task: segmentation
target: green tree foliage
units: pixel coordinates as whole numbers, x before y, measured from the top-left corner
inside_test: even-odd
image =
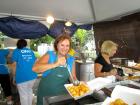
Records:
[[[51,44],[54,40],[51,36],[47,35],[46,36],[39,38],[35,39],[31,39],[30,44],[30,48],[35,51],[37,50],[37,46],[42,43],[44,43]]]
[[[88,41],[93,39],[93,30],[88,30],[90,31],[82,29],[78,29],[72,38],[72,47],[76,49],[76,46],[78,46],[82,48]]]
[[[76,38],[79,42],[80,44],[80,46],[83,46],[85,42],[86,36],[87,31],[83,29],[78,29],[76,33],[75,32]]]
[[[5,40],[4,39],[5,35],[1,32],[0,33],[0,40],[1,42]]]

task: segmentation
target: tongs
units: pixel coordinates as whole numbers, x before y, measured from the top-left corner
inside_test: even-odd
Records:
[[[74,78],[70,70],[70,66],[69,68],[68,64],[66,64],[66,67],[69,73],[71,79],[74,86],[78,86],[80,83],[80,81],[76,79],[75,81]]]

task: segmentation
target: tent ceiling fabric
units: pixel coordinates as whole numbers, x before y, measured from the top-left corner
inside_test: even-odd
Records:
[[[50,35],[55,38],[59,35],[63,33],[64,32],[70,33],[68,34],[71,36],[72,36],[78,28],[81,28],[77,26],[77,25],[73,23],[72,26],[67,27],[66,25],[65,27],[65,21],[55,21],[54,24],[51,25],[49,31],[49,35]]]
[[[48,32],[48,28],[44,25],[37,21],[33,20],[28,21],[22,20],[12,16],[8,17],[2,18],[0,18],[0,31],[1,31],[6,35],[13,38],[29,39],[32,39],[39,38],[46,35]]]
[[[14,16],[8,16],[10,17],[6,17],[0,18],[0,31],[4,33],[6,35],[13,38],[29,39],[33,39],[42,37],[46,35],[47,34],[48,34],[53,37],[55,38],[64,32],[70,33],[68,34],[71,36],[75,33],[78,28],[89,30],[92,28],[92,24],[78,25],[77,25],[74,23],[73,22],[71,26],[65,26],[65,22],[67,21],[63,21],[55,20],[56,21],[52,24],[51,24],[49,28],[40,22],[35,20],[25,20],[18,18]]]
[[[64,20],[68,19],[76,23],[79,23],[84,24],[97,22],[106,20],[111,19],[117,19],[123,16],[137,12],[140,10],[140,0],[1,0],[0,3],[0,16],[6,13],[11,14],[12,12],[13,16],[15,14],[29,16],[33,16],[38,17],[42,19],[46,19],[44,18],[49,14],[53,15],[57,20]]]

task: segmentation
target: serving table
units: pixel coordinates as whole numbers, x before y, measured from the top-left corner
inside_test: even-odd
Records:
[[[119,81],[106,85],[105,87],[98,91],[94,91],[93,94],[89,95],[77,100],[75,100],[68,94],[56,96],[50,97],[44,97],[44,101],[43,99],[44,103],[42,104],[47,105],[86,105],[84,104],[89,105],[101,105],[104,100],[111,95],[111,93],[116,85],[121,85],[137,89],[140,89],[140,79],[132,79],[134,80],[129,80]],[[104,94],[101,93],[103,92]]]
[[[138,65],[134,66],[122,65],[117,64],[113,64],[114,67],[123,68],[127,68],[132,70],[133,71],[140,71],[140,66],[136,66]]]
[[[124,81],[114,82],[114,83],[106,85],[107,86],[103,88],[99,91],[103,91],[104,93],[107,97],[111,97],[111,94],[116,85],[119,85],[128,87],[136,89],[139,89],[140,91],[140,80],[132,80],[134,81],[130,80],[126,80]],[[90,105],[102,105],[103,102],[98,102],[100,103],[87,104]],[[94,94],[94,93],[93,92],[93,94]]]
[[[43,105],[85,105],[86,103],[86,105],[100,102],[100,101],[96,99],[91,95],[89,95],[77,100],[75,100],[68,94],[64,94],[66,95],[62,95],[50,97],[44,97],[43,101]]]

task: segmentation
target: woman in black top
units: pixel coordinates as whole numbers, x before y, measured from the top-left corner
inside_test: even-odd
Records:
[[[111,64],[110,57],[111,57],[116,53],[118,45],[115,43],[109,40],[106,41],[105,40],[101,46],[101,52],[97,58],[96,58],[94,67],[95,73],[95,77],[104,77],[112,75],[117,76],[117,70],[113,68],[113,65]]]

